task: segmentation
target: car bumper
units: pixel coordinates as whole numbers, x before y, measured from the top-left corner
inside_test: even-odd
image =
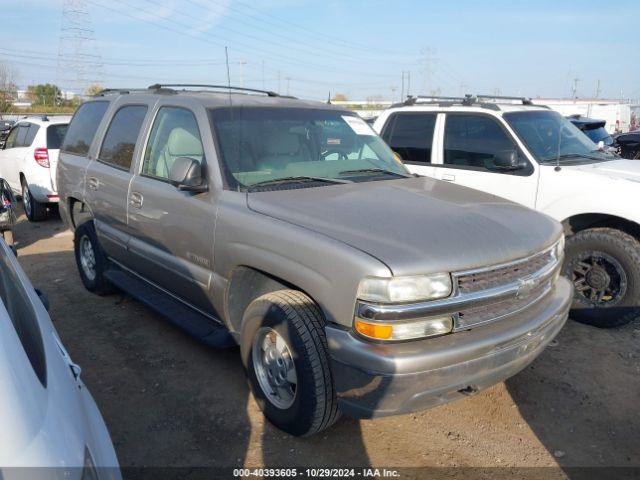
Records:
[[[500,382],[518,373],[534,360],[557,334],[566,321],[573,293],[571,282],[561,277],[548,295],[536,304],[523,311],[498,321],[469,330],[425,340],[392,344],[373,343],[361,339],[349,331],[331,326],[326,328],[335,385],[341,410],[347,415],[358,418],[369,418],[400,414],[426,409],[463,397]]]

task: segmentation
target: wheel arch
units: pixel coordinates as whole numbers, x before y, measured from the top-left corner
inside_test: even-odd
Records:
[[[613,228],[624,232],[640,240],[640,224],[618,216],[614,215],[598,213],[585,213],[571,216],[562,221],[565,234],[568,236],[590,228]]]
[[[74,229],[83,223],[92,219],[93,219],[93,214],[87,204],[81,200],[72,196],[69,196],[66,201],[68,209],[70,221]]]
[[[287,289],[291,289],[301,291],[315,302],[312,296],[301,288],[294,284],[262,270],[246,265],[241,265],[234,268],[230,275],[224,298],[226,315],[229,326],[232,332],[241,333],[243,326],[242,321],[245,310],[255,299],[266,294],[280,290]]]

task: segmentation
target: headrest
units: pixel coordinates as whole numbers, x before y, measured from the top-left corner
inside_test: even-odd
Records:
[[[167,144],[167,150],[170,155],[175,157],[186,156],[184,157],[197,156],[203,156],[203,147],[200,139],[185,129],[178,127],[172,130],[169,136]]]
[[[290,155],[299,152],[300,148],[300,143],[298,135],[286,132],[275,132],[267,138],[265,148],[267,155]]]

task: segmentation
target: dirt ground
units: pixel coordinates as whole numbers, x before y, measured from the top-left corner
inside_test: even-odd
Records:
[[[569,472],[573,466],[640,467],[640,320],[616,330],[602,330],[569,321],[556,340],[529,368],[506,382],[468,398],[424,412],[370,421],[357,421],[343,417],[334,428],[310,439],[295,439],[275,429],[264,420],[245,383],[237,349],[217,350],[206,347],[123,293],[100,298],[89,293],[82,286],[74,262],[72,236],[57,217],[38,224],[29,224],[22,216],[15,232],[20,262],[35,286],[49,294],[51,316],[69,353],[82,368],[82,375],[104,416],[122,466],[262,466],[485,467],[555,467],[557,472]]]

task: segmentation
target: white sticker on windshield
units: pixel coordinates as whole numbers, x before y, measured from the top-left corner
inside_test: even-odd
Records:
[[[357,135],[361,135],[374,136],[376,135],[372,128],[363,120],[359,117],[355,116],[346,116],[341,116],[344,120],[351,128]]]

